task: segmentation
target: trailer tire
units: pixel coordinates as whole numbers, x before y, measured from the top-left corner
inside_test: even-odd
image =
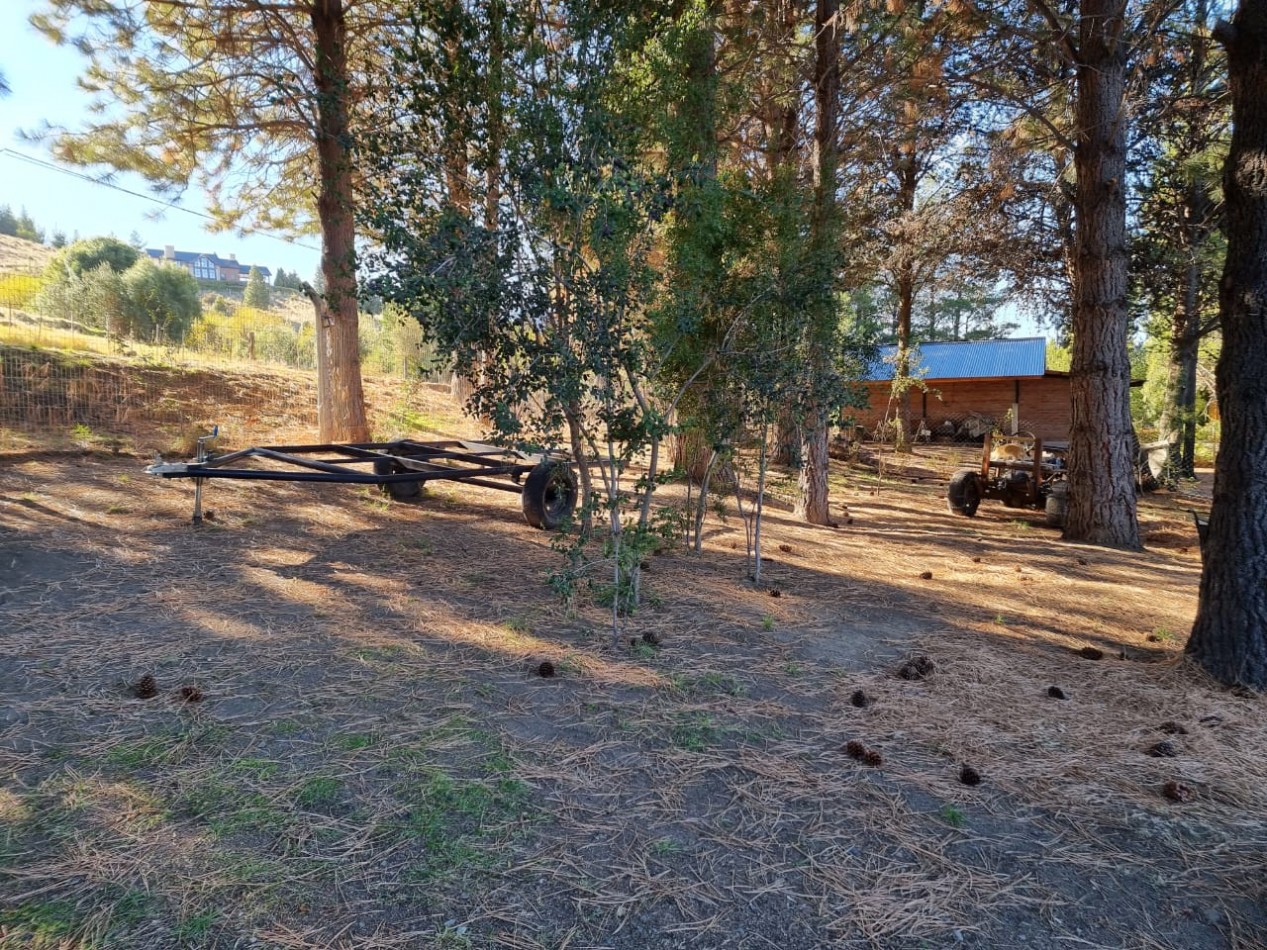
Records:
[[[976,514],[982,495],[979,472],[966,468],[955,474],[950,481],[947,492],[947,500],[951,512],[971,517]]]
[[[540,463],[529,472],[522,490],[522,506],[526,520],[534,527],[544,530],[552,530],[564,522],[574,511],[578,495],[576,476],[567,464],[556,460],[548,460]]]
[[[1051,485],[1045,501],[1045,520],[1047,525],[1052,527],[1063,528],[1066,522],[1068,501],[1068,481],[1055,481]]]
[[[421,483],[417,481],[402,481],[404,482],[386,483],[379,486],[382,491],[394,500],[401,501],[413,500],[419,497],[421,493]],[[396,474],[409,471],[391,459],[381,459],[375,461],[373,466],[375,475],[382,476]]]

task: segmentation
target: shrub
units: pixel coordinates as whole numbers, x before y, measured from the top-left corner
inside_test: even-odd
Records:
[[[120,337],[128,333],[130,327],[129,323],[130,303],[123,278],[105,262],[83,274],[78,280],[81,290],[81,309],[84,324],[105,329],[113,336]]]
[[[42,278],[33,275],[9,274],[0,277],[0,308],[11,309],[27,309],[41,289],[43,283]]]
[[[218,293],[209,293],[202,296],[202,306],[204,311],[209,311],[226,316],[233,316],[238,306],[237,302],[229,299]]]
[[[170,340],[178,340],[184,336],[201,313],[198,283],[189,272],[178,266],[157,266],[147,259],[141,259],[131,266],[123,276],[123,283],[126,289],[131,333],[136,338],[158,340],[161,335]]]
[[[246,359],[278,363],[299,368],[312,368],[316,365],[312,325],[296,328],[278,315],[243,306],[228,317],[209,309],[190,329],[185,340],[186,346],[199,353],[216,357]]]
[[[61,279],[69,273],[80,276],[105,264],[119,274],[132,267],[138,260],[139,252],[131,246],[111,237],[98,237],[75,242],[59,251],[51,258],[46,268],[45,277],[49,280]]]

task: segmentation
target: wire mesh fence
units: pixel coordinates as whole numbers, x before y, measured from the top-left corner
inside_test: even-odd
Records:
[[[247,306],[229,290],[205,291],[186,317],[164,309],[161,301],[127,299],[110,280],[49,283],[36,274],[0,274],[0,440],[19,441],[22,435],[88,437],[145,451],[188,444],[192,430],[214,423],[233,429],[236,443],[308,436],[316,428],[315,327],[312,305],[301,294],[274,292],[268,307]],[[361,357],[368,390],[393,403],[412,386],[443,377],[443,370],[424,342],[417,322],[390,312],[361,315]]]

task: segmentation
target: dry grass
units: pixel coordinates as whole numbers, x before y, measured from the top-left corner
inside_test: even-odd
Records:
[[[0,947],[57,946],[500,947],[1184,947],[1263,946],[1261,866],[1267,846],[1267,724],[1260,699],[1227,694],[1184,665],[1179,651],[1194,608],[1199,556],[1175,542],[1133,555],[1064,544],[1033,515],[987,505],[974,521],[946,515],[939,488],[838,469],[832,487],[855,521],[837,530],[802,527],[775,509],[767,526],[767,587],[744,581],[743,530],[734,513],[710,521],[704,558],[673,551],[653,558],[643,584],[654,604],[627,622],[629,637],[655,632],[664,645],[608,649],[604,611],[585,600],[565,610],[542,580],[558,558],[519,518],[514,497],[472,486],[434,489],[420,505],[398,505],[354,488],[216,483],[207,497],[216,517],[199,532],[188,527],[189,486],[145,479],[133,460],[33,458],[0,469],[0,557],[5,565],[0,696]],[[411,406],[441,435],[468,434],[444,395],[425,389]],[[1178,499],[1154,497],[1142,512],[1148,536],[1184,538]],[[893,675],[909,654],[928,655],[936,670],[921,682]],[[842,752],[852,738],[881,752],[882,766],[868,767]],[[147,671],[158,678],[160,697],[140,702],[126,688]],[[1166,801],[1159,789],[1173,778],[1197,793],[1186,805]],[[1180,747],[1175,759],[1145,754],[1162,737]],[[207,699],[185,704],[175,691],[194,683]],[[959,783],[962,764],[981,771],[980,786]],[[561,674],[545,680],[533,672],[547,658]],[[1090,644],[1107,655],[1097,662],[1076,654]],[[872,700],[864,710],[849,701],[859,688]]]
[[[54,252],[51,248],[33,242],[22,240],[12,236],[0,234],[0,273],[30,273],[37,274],[42,272]]]
[[[218,424],[222,433],[221,448],[313,441],[316,422],[314,373],[280,367],[262,368],[221,361],[194,362],[160,359],[157,349],[152,360],[96,355],[86,359],[69,354],[6,348],[0,343],[0,453],[46,449],[91,448],[127,451],[151,458],[155,452],[178,456],[192,456],[196,438]],[[364,384],[374,438],[430,434],[442,436],[466,429],[459,410],[447,399],[447,387],[392,377],[366,376]]]

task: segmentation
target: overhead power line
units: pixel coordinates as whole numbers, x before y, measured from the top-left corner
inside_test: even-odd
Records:
[[[105,188],[153,203],[169,209],[214,222],[214,218],[206,213],[181,206],[144,193],[134,191],[104,179],[87,174],[10,148],[0,148],[0,156],[12,158],[43,169],[66,175],[96,186]],[[294,246],[315,251],[321,251],[319,247],[265,232],[255,232],[258,236]]]

